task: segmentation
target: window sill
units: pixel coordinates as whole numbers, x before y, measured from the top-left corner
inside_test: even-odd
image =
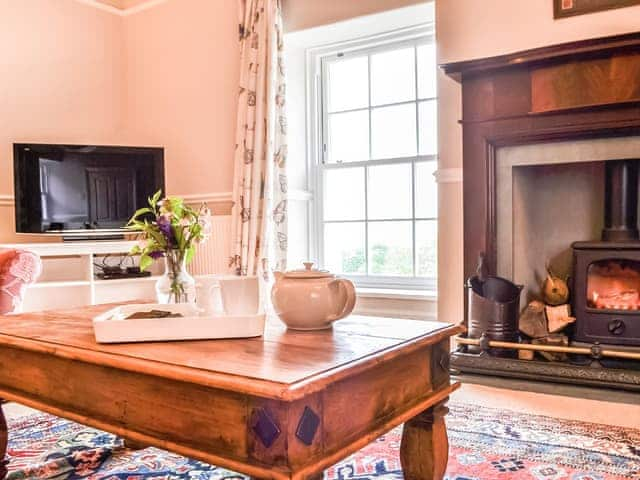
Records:
[[[437,299],[436,292],[432,290],[400,289],[370,288],[360,288],[356,287],[357,299],[354,313],[367,316],[402,318],[425,320],[437,320]]]
[[[437,299],[437,292],[430,290],[408,289],[400,289],[370,288],[356,287],[356,292],[358,297],[365,298],[395,299],[402,300],[409,300],[428,301],[435,302]]]

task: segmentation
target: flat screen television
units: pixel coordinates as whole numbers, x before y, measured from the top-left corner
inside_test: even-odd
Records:
[[[135,210],[147,205],[147,199],[160,189],[164,191],[164,148],[69,145],[15,143],[14,148],[14,177],[16,233],[37,234],[56,234],[68,239],[104,237],[112,238],[123,235],[126,223]]]

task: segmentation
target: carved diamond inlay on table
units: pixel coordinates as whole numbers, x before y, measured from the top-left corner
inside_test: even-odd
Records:
[[[308,407],[305,408],[298,424],[296,431],[296,437],[301,440],[305,444],[310,446],[316,433],[320,423],[320,419],[314,411]]]
[[[251,428],[266,448],[270,448],[279,435],[280,433],[280,429],[265,409],[259,408],[254,410]]]

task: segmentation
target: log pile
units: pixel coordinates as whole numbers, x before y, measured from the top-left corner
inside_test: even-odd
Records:
[[[568,346],[569,342],[568,336],[562,332],[570,325],[575,322],[575,318],[571,316],[571,309],[569,303],[569,289],[566,281],[553,274],[547,266],[547,276],[541,286],[541,300],[531,301],[524,309],[519,318],[519,331],[524,335],[522,342],[541,345]],[[567,358],[565,354],[548,352],[539,352],[535,354],[531,351],[519,350],[519,356],[520,360],[533,360],[536,354],[548,361],[565,361]]]

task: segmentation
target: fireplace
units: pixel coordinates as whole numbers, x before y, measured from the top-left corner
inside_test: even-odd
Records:
[[[459,343],[479,346],[483,354],[474,354],[462,348],[452,356],[452,366],[462,372],[605,386],[640,390],[640,242],[638,238],[638,177],[640,126],[640,32],[545,47],[506,55],[443,65],[445,73],[462,84],[464,239],[464,278],[475,275],[478,256],[484,254],[487,275],[497,275],[524,285],[522,304],[529,306],[540,292],[540,275],[548,261],[557,277],[571,277],[571,312],[560,319],[577,318],[562,333],[568,335],[572,345],[549,343],[547,352],[564,351],[563,359],[542,357],[532,334],[523,340],[533,348],[517,349],[537,353],[513,359],[491,357],[489,340],[471,339],[480,343]],[[558,307],[548,302],[532,312],[532,318],[565,313],[566,303]],[[548,328],[549,337],[557,333]]]

